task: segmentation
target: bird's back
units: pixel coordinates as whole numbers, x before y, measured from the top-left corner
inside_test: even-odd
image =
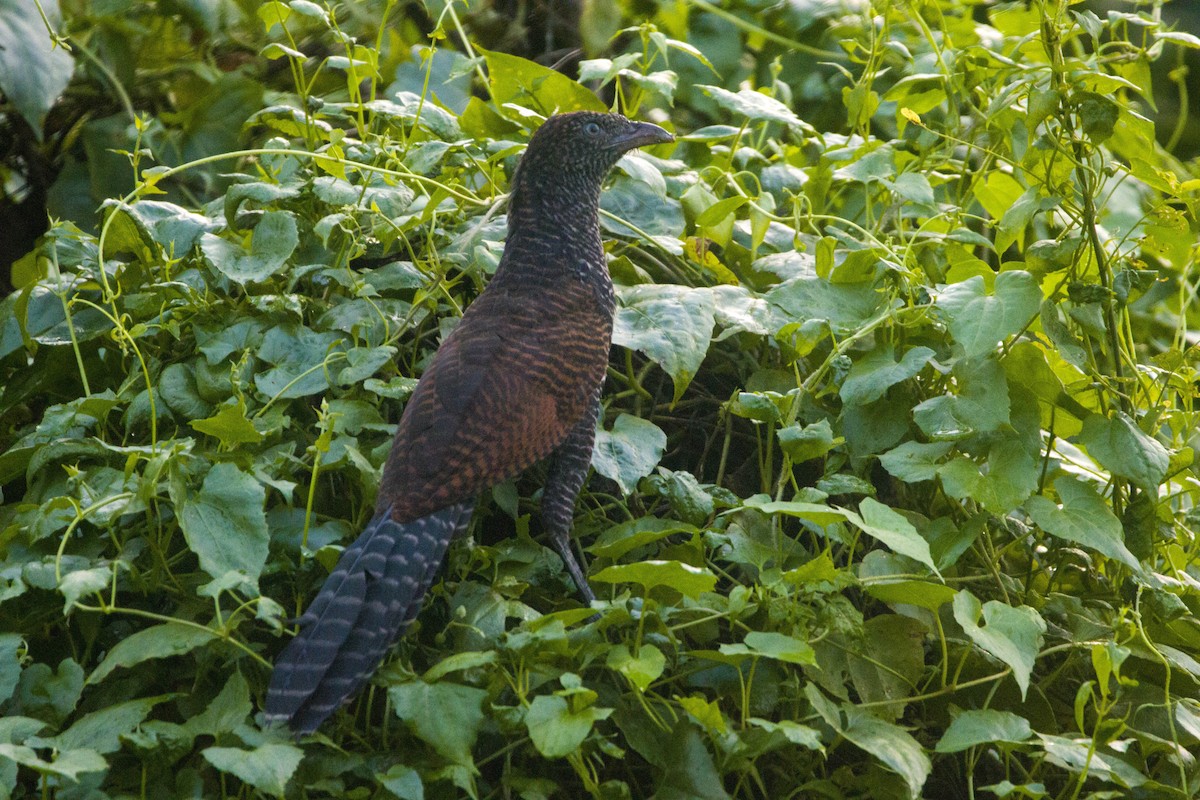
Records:
[[[384,474],[376,509],[391,507],[393,518],[399,521],[418,518],[513,476],[550,454],[584,412],[605,371],[611,342],[612,313],[603,289],[565,270],[555,278],[534,283],[495,281],[468,309],[460,323],[440,347],[405,409]]]

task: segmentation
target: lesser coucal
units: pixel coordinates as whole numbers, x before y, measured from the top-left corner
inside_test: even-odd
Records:
[[[595,599],[569,546],[573,509],[590,461],[613,325],[614,295],[603,252],[598,220],[600,190],[604,178],[626,150],[674,140],[663,128],[612,114],[577,112],[550,117],[533,136],[514,176],[509,202],[507,243],[493,279],[438,349],[405,408],[384,470],[373,519],[349,548],[299,622],[300,630],[276,660],[266,700],[266,720],[287,723],[295,732],[311,732],[365,683],[399,633],[416,615],[451,542],[468,524],[477,493],[512,477],[543,458],[551,461],[543,497],[543,523],[585,601]]]

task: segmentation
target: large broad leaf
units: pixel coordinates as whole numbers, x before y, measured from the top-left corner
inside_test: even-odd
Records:
[[[787,323],[811,323],[817,320],[825,320],[838,333],[853,333],[879,312],[884,296],[879,291],[879,282],[873,279],[847,283],[835,283],[815,275],[801,274],[772,289],[764,296],[775,312],[775,319]],[[756,261],[757,266],[772,256]]]
[[[488,69],[489,88],[494,102],[499,106],[509,103],[530,107],[546,115],[556,112],[586,110],[603,112],[607,110],[606,106],[587,88],[556,71],[520,57],[486,50],[476,45],[476,49],[484,55]]]
[[[664,369],[674,380],[674,400],[678,400],[698,370],[707,352],[715,321],[714,302],[710,290],[669,284],[650,284],[623,288],[619,291],[620,305],[615,316],[613,336],[614,343],[641,352]]]
[[[178,518],[189,548],[198,555],[201,567],[216,580],[232,571],[239,572],[255,586],[267,559],[269,536],[264,512],[265,490],[259,482],[232,463],[222,463],[213,467],[209,472],[198,495],[186,499],[178,508]]]
[[[803,693],[817,712],[838,734],[881,761],[904,780],[910,798],[917,799],[933,767],[924,749],[913,736],[902,728],[875,717],[851,705],[836,706],[823,695],[814,683],[808,683]]]
[[[907,351],[898,363],[894,360],[892,347],[888,345],[875,348],[854,364],[842,385],[840,392],[842,400],[849,404],[865,404],[880,399],[891,386],[914,377],[935,354],[927,347],[915,347]]]
[[[598,429],[592,457],[592,464],[596,471],[616,482],[624,494],[633,493],[639,479],[650,474],[659,463],[667,441],[665,433],[652,422],[627,414],[621,414],[614,422],[612,432]]]
[[[1046,630],[1046,623],[1034,608],[1027,606],[1013,607],[998,601],[991,601],[981,606],[977,598],[963,589],[954,599],[953,610],[955,619],[975,644],[1008,665],[1012,670],[1024,698],[1029,686],[1029,679]],[[981,626],[978,621],[981,613],[985,624]]]
[[[752,631],[745,636],[744,643],[728,643],[720,645],[719,651],[723,654],[733,656],[744,655],[767,658],[787,663],[802,665],[811,665],[816,663],[816,656],[812,647],[806,642],[778,632],[760,631]]]
[[[227,747],[209,747],[203,751],[202,756],[220,771],[229,773],[258,790],[276,797],[283,797],[286,785],[304,755],[300,748],[286,744],[264,744],[252,750]]]
[[[214,640],[218,634],[205,628],[177,623],[165,623],[135,633],[121,640],[114,645],[97,668],[88,676],[87,684],[92,685],[100,682],[117,668],[134,666],[148,660],[183,654]]]
[[[17,685],[21,672],[21,659],[17,652],[22,648],[22,639],[20,635],[13,633],[2,633],[0,637],[0,703],[5,702],[12,694]]]
[[[344,339],[338,334],[326,331],[317,332],[302,326],[287,324],[274,327],[265,334],[257,356],[275,366],[255,375],[255,386],[266,395],[280,399],[291,399],[321,392],[329,387],[329,377],[332,365],[346,363],[341,359],[333,359],[337,347]]]
[[[606,665],[625,676],[629,681],[641,691],[645,692],[651,684],[661,676],[665,668],[666,662],[665,656],[655,645],[643,644],[635,655],[626,646],[618,645],[609,650]]]
[[[1147,777],[1106,747],[1097,749],[1095,740],[1087,737],[1074,738],[1038,733],[1049,762],[1074,774],[1084,774],[1125,787],[1139,786],[1149,781]]]
[[[752,120],[779,122],[809,132],[814,132],[812,127],[799,118],[787,105],[774,98],[748,88],[735,92],[714,85],[699,85],[698,88],[705,92],[721,107]]]
[[[1037,488],[1038,476],[1036,455],[1019,437],[1011,436],[994,442],[989,451],[985,468],[966,456],[959,456],[937,469],[946,493],[960,500],[972,499],[994,514],[1007,514],[1027,499]]]
[[[168,697],[151,697],[137,699],[111,705],[85,715],[73,723],[70,728],[58,735],[41,740],[38,746],[50,746],[57,750],[91,749],[101,754],[113,753],[122,748],[121,738],[137,728],[153,708]]]
[[[457,764],[473,769],[471,750],[484,719],[482,704],[488,692],[474,687],[446,682],[429,683],[419,680],[388,688],[388,695],[397,715],[406,722],[415,735],[433,747],[440,755]]]
[[[1110,507],[1091,486],[1069,476],[1062,476],[1055,481],[1054,486],[1062,503],[1061,507],[1048,498],[1038,495],[1026,501],[1025,508],[1035,523],[1050,535],[1088,547],[1125,564],[1135,571],[1142,572],[1141,564],[1124,543],[1122,525]]]
[[[69,82],[74,70],[74,58],[64,47],[55,45],[41,16],[42,12],[55,30],[61,29],[62,20],[58,0],[0,0],[0,92],[28,123],[38,140],[42,141],[42,125],[47,113]]]
[[[1043,293],[1034,278],[1027,272],[1014,270],[996,275],[993,292],[988,294],[983,277],[976,276],[944,288],[937,300],[937,306],[946,320],[952,336],[964,349],[969,357],[992,352],[1001,341],[1025,328],[1038,315]]]
[[[636,583],[644,587],[647,591],[658,586],[665,586],[673,589],[688,597],[697,598],[704,592],[712,591],[716,583],[716,576],[706,569],[675,561],[651,560],[632,564],[611,566],[592,576],[593,581],[609,583]]]
[[[936,574],[940,575],[931,555],[928,543],[908,520],[887,506],[871,498],[865,498],[859,505],[859,514],[849,511],[844,511],[847,519],[866,533],[877,539],[895,552],[912,558],[927,566]]]
[[[958,752],[975,746],[998,743],[1017,744],[1025,741],[1033,734],[1028,720],[1010,712],[990,709],[965,711],[958,715],[952,722],[936,745],[936,751],[940,753]]]
[[[268,211],[261,217],[251,235],[249,249],[213,234],[202,234],[200,241],[201,251],[210,266],[240,284],[265,280],[281,270],[299,242],[297,224],[292,214],[282,211]]]
[[[563,758],[574,752],[589,734],[595,721],[605,719],[612,713],[612,709],[589,706],[578,711],[572,711],[566,698],[556,695],[541,695],[535,697],[526,713],[525,722],[534,746],[545,758]]]
[[[1088,453],[1113,474],[1127,479],[1152,495],[1157,493],[1157,488],[1166,476],[1170,461],[1170,455],[1164,446],[1141,430],[1131,418],[1118,410],[1111,419],[1095,413],[1086,419],[1079,437],[1087,449]]]

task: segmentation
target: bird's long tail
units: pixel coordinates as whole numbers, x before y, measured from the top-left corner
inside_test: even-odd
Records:
[[[458,503],[419,519],[400,524],[390,518],[390,509],[376,515],[356,541],[346,550],[317,596],[299,621],[300,631],[276,659],[265,704],[265,716],[269,723],[284,722],[299,734],[313,731],[367,680],[401,630],[418,614],[423,598],[440,565],[451,540],[464,528],[470,517],[473,502]]]

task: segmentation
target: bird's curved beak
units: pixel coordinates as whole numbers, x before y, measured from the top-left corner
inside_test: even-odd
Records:
[[[672,142],[676,139],[671,133],[656,125],[644,122],[633,122],[633,129],[614,138],[613,143],[614,147],[622,152],[645,146]]]

